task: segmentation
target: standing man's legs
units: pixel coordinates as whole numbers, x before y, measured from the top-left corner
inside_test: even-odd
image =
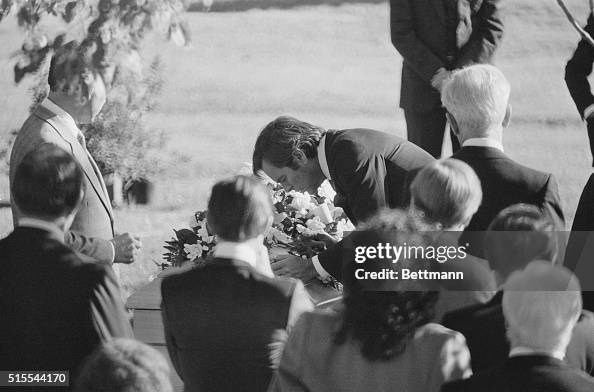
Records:
[[[404,111],[407,128],[407,137],[410,142],[414,143],[422,148],[438,160],[441,156],[443,139],[446,122],[445,109],[439,108],[434,110],[425,112],[419,112],[407,110]],[[458,139],[451,133],[452,146],[453,152],[457,151],[460,147]]]

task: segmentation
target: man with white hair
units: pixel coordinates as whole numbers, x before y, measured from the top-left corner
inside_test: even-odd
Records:
[[[473,65],[456,72],[446,83],[441,94],[443,104],[447,111],[446,115],[452,130],[458,138],[463,147],[451,157],[464,161],[474,169],[480,179],[483,189],[483,197],[482,204],[470,222],[461,238],[461,243],[471,243],[470,253],[483,257],[483,237],[480,233],[469,234],[486,230],[493,218],[503,209],[516,203],[526,203],[535,205],[545,212],[562,231],[565,224],[556,181],[553,175],[535,170],[516,163],[505,154],[502,141],[504,128],[508,126],[511,114],[511,106],[509,105],[510,85],[501,71],[492,65]]]
[[[514,273],[507,281],[503,298],[503,311],[508,327],[507,334],[511,344],[509,358],[502,364],[468,379],[445,384],[442,388],[443,392],[471,391],[494,392],[536,391],[543,392],[582,392],[594,390],[594,379],[578,369],[570,367],[562,362],[574,328],[580,316],[582,307],[580,286],[576,278],[568,269],[545,262],[534,261],[523,270]]]

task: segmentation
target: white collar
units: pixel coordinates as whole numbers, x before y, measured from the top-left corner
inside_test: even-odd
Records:
[[[555,358],[560,360],[564,360],[566,354],[562,351],[552,351],[554,352],[546,351],[541,351],[533,349],[528,347],[523,346],[519,346],[511,349],[508,357],[528,356],[533,355],[543,355]]]
[[[325,142],[326,134],[324,134],[320,139],[319,144],[317,149],[318,159],[322,172],[326,178],[331,182],[331,178],[327,161],[325,147]]]
[[[44,107],[55,114],[65,122],[69,125],[69,130],[74,138],[78,138],[80,131],[76,123],[71,115],[51,100],[52,99],[47,98],[40,105]]]
[[[256,252],[248,245],[241,243],[222,241],[217,243],[213,253],[214,257],[230,259],[243,261],[247,263],[252,267],[257,268],[257,260],[258,256]]]
[[[63,241],[64,237],[64,232],[56,225],[52,223],[38,219],[25,217],[23,217],[18,220],[17,227],[27,227],[39,229],[49,232],[55,235]]]
[[[502,152],[504,151],[503,144],[498,141],[490,138],[483,137],[479,138],[470,138],[464,141],[462,145],[464,147],[471,146],[496,148]]]

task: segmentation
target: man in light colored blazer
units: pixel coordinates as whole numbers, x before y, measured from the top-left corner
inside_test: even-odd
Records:
[[[66,243],[74,249],[103,263],[132,263],[141,245],[139,239],[127,233],[115,236],[112,208],[105,184],[96,163],[86,148],[84,136],[77,125],[90,123],[103,107],[106,99],[106,89],[102,77],[93,66],[93,53],[92,46],[72,41],[57,50],[51,60],[48,81],[50,88],[48,96],[33,112],[23,125],[17,136],[11,153],[10,164],[10,178],[11,190],[19,179],[15,174],[17,167],[27,153],[44,144],[53,144],[70,153],[83,169],[86,191],[81,206],[65,239]],[[20,214],[17,207],[13,202],[12,210],[15,227],[19,225]]]

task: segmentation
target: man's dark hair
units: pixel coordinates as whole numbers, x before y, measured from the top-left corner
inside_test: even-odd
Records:
[[[273,210],[270,194],[266,187],[257,180],[246,176],[237,176],[231,179],[221,181],[214,185],[208,204],[207,220],[214,233],[223,240],[238,242],[248,240],[266,232],[273,220]]]
[[[547,261],[555,264],[559,255],[559,239],[553,222],[536,206],[527,204],[516,204],[506,208],[497,215],[488,227],[485,237],[485,253],[488,261],[492,268],[506,277],[515,271],[524,269],[531,261],[538,260]]]
[[[97,71],[95,68],[95,58],[96,50],[94,44],[87,41],[80,43],[76,41],[70,41],[57,49],[51,58],[48,76],[48,83],[51,91],[56,92],[70,92],[81,80],[82,75],[86,72],[92,72]],[[83,88],[86,88],[83,82]]]
[[[53,219],[69,215],[77,208],[81,200],[84,188],[83,173],[77,162],[69,153],[54,145],[44,144],[28,153],[17,167],[12,185],[12,196],[19,211],[24,214],[42,218]]]
[[[323,128],[304,122],[292,117],[282,116],[267,124],[260,133],[256,141],[253,156],[253,170],[256,175],[262,168],[263,160],[266,160],[276,167],[280,168],[284,167],[297,168],[292,155],[299,150],[303,152],[307,158],[313,158],[317,156],[317,148],[322,135],[326,132]]]

